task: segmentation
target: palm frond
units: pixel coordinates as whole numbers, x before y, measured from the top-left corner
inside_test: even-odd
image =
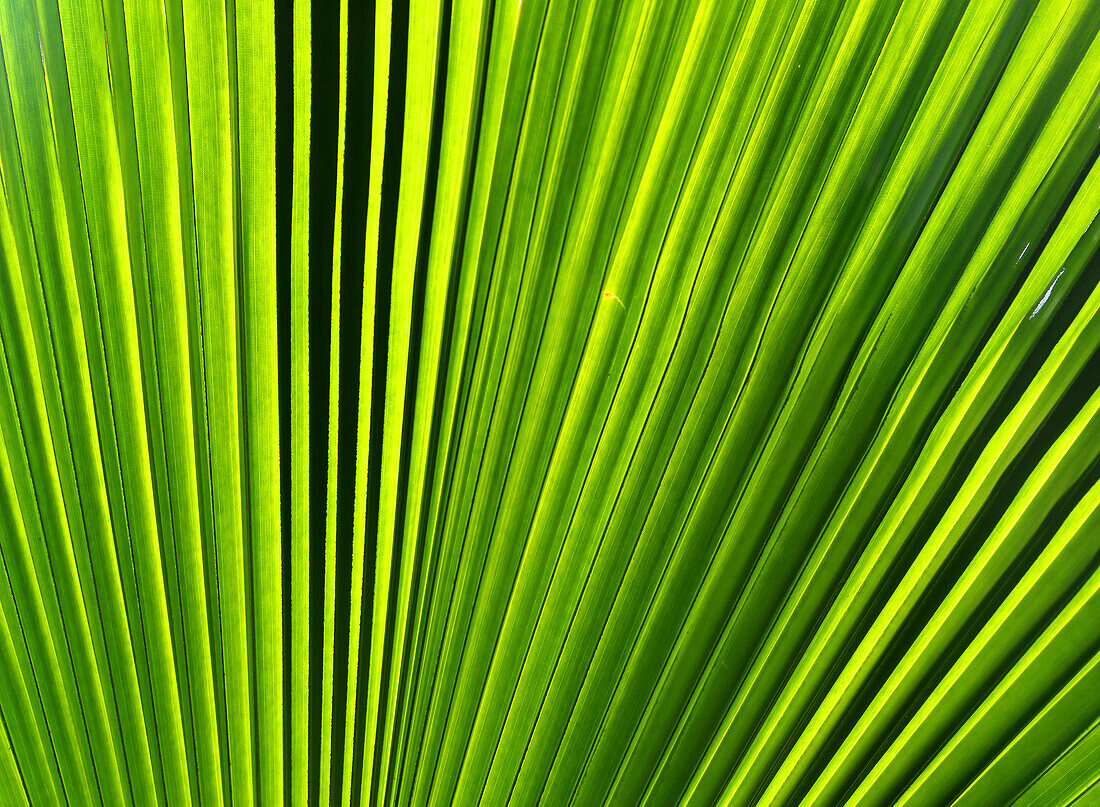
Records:
[[[412,0],[408,3],[301,0],[1,0],[0,7],[0,802],[39,805],[806,805],[1082,807],[1100,799],[1100,232],[1100,4],[1094,0]]]

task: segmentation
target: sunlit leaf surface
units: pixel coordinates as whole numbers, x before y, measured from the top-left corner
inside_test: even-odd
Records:
[[[1100,226],[1100,0],[12,0],[0,3],[0,805],[519,806],[1089,807],[1100,800]]]

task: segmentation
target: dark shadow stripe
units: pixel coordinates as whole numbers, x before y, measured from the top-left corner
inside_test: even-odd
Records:
[[[323,664],[324,644],[322,616],[325,612],[324,589],[325,511],[327,476],[327,416],[329,393],[329,337],[331,298],[331,252],[335,207],[335,185],[339,66],[338,61],[339,5],[337,0],[314,0],[311,7],[311,85],[309,236],[309,384],[310,406],[309,432],[310,560],[309,603],[312,620],[309,643],[309,664],[315,684],[309,690],[309,789],[316,799],[320,791],[321,697],[320,674]]]
[[[290,772],[292,765],[303,763],[291,757],[291,682],[298,671],[291,668],[293,647],[291,639],[291,475],[291,365],[290,326],[292,198],[293,172],[293,0],[275,0],[274,9],[276,121],[275,134],[276,276],[277,349],[279,442],[282,586],[283,715],[284,799],[289,804],[291,799]]]
[[[338,793],[343,777],[344,740],[347,704],[351,579],[356,474],[363,471],[356,467],[358,434],[359,401],[365,242],[372,132],[375,3],[348,2],[347,83],[341,239],[340,340],[340,396],[338,416],[336,535],[335,623],[332,760],[333,794]],[[360,665],[369,664],[369,658],[362,644],[359,649]],[[364,586],[364,601],[370,603],[369,589]],[[364,696],[361,689],[355,694],[358,701]]]
[[[364,592],[359,646],[369,648],[372,636],[372,613],[380,483],[380,469],[383,445],[385,400],[388,378],[387,364],[394,251],[402,157],[402,147],[409,26],[409,2],[405,0],[393,4],[392,13],[387,110],[380,206],[373,355],[370,441],[367,472],[366,533],[364,568]],[[352,778],[352,802],[357,803],[362,796],[362,751],[365,734],[366,697],[356,703]],[[369,683],[369,663],[359,666],[358,687],[364,693]],[[381,688],[384,694],[387,684],[386,663],[383,658]],[[384,701],[380,701],[380,709],[384,709]]]

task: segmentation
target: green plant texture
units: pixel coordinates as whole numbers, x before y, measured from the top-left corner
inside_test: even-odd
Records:
[[[1100,225],[1100,0],[0,0],[0,807],[279,807],[1091,807],[1100,792]]]

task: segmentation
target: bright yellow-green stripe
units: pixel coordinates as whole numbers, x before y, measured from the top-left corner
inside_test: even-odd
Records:
[[[333,695],[335,676],[344,674],[334,668],[335,643],[346,639],[335,635],[337,492],[339,473],[339,443],[351,437],[339,434],[340,374],[340,342],[343,211],[347,94],[348,0],[341,0],[339,23],[339,73],[334,221],[332,246],[329,365],[329,385],[327,435],[327,480],[325,510],[323,651],[321,688],[319,802],[327,803],[333,798],[332,790],[340,784],[332,782],[332,745],[334,732],[341,730],[333,723]]]
[[[20,771],[16,762],[11,744],[11,738],[6,719],[0,714],[0,795],[7,804],[18,805],[25,805],[29,804],[27,793],[20,775]]]
[[[194,343],[188,331],[188,305],[182,208],[191,206],[189,185],[186,201],[181,195],[172,84],[163,77],[171,74],[167,25],[161,11],[143,2],[130,2],[125,9],[126,39],[129,50],[142,213],[148,260],[147,274],[157,362],[163,379],[159,392],[165,439],[168,490],[175,543],[175,571],[179,581],[181,625],[173,627],[182,634],[191,707],[194,754],[199,800],[219,803],[223,800],[220,741],[217,722],[208,617],[207,584],[204,570],[193,406],[202,406],[193,386],[190,355]]]
[[[86,273],[86,242],[71,241],[69,210],[78,208],[73,178],[77,167],[71,162],[60,163],[49,103],[68,94],[55,86],[51,97],[47,95],[46,77],[40,70],[43,54],[57,77],[56,45],[49,31],[40,42],[37,15],[30,7],[17,8],[10,4],[0,9],[0,26],[15,123],[29,197],[38,236],[35,243],[47,271],[33,274],[31,265],[23,265],[24,282],[33,284],[33,337],[40,357],[50,356],[55,348],[69,360],[58,363],[59,387],[44,387],[54,422],[62,422],[61,412],[66,412],[65,423],[74,425],[59,448],[61,460],[74,463],[60,472],[66,500],[58,512],[65,529],[47,528],[44,532],[61,556],[54,560],[64,570],[56,585],[69,626],[75,681],[89,738],[88,745],[102,751],[88,754],[89,768],[95,771],[94,786],[103,798],[123,799],[121,748],[117,747],[112,725],[113,693],[103,682],[109,679],[97,656],[98,614],[86,604],[84,586],[93,586],[84,524],[91,522],[94,534],[104,536],[104,544],[93,544],[93,549],[111,545],[111,527],[90,386],[88,359],[77,289],[76,264]],[[18,161],[7,149],[3,159],[7,170],[17,171]],[[68,139],[59,136],[61,148],[71,147],[71,126]],[[23,372],[35,372],[28,363]]]
[[[221,633],[220,639],[223,680],[214,685],[224,687],[229,747],[230,794],[234,804],[253,804],[255,767],[250,660],[246,594],[242,494],[240,391],[242,372],[238,338],[239,314],[235,192],[234,139],[225,5],[218,0],[184,0],[183,9],[197,251],[196,255],[205,383],[206,435],[210,460],[210,478],[203,481],[212,491],[215,578]]]
[[[237,67],[239,118],[239,158],[243,260],[243,288],[246,442],[248,465],[249,517],[255,638],[255,673],[257,752],[260,804],[278,805],[284,801],[282,551],[279,392],[276,307],[275,204],[275,96],[271,90],[275,70],[273,5],[263,0],[237,0]]]
[[[309,765],[310,685],[312,671],[309,664],[309,650],[311,631],[309,608],[310,574],[310,509],[309,288],[309,235],[311,80],[311,0],[295,0],[293,6],[293,177],[292,194],[290,310],[291,461],[290,474],[291,516],[290,535],[291,615],[290,702],[287,706],[290,737],[290,791],[292,804],[306,804],[308,800]]]

